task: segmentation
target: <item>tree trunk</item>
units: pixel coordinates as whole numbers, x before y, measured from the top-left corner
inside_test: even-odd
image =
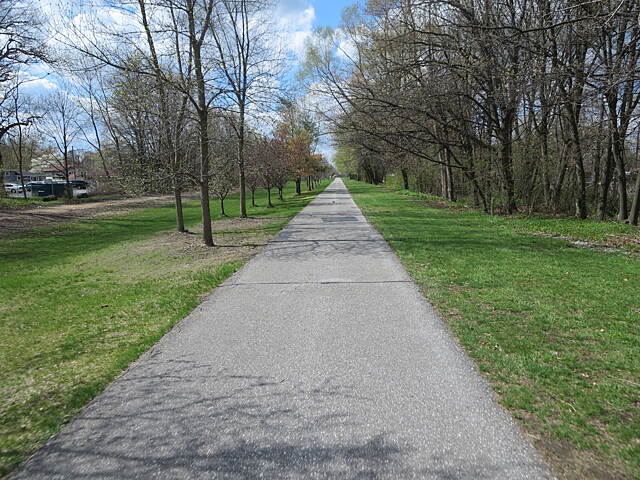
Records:
[[[608,197],[611,180],[612,179],[613,167],[614,162],[611,141],[611,137],[609,137],[607,149],[607,153],[601,185],[599,189],[599,196],[597,208],[597,216],[598,220],[602,221],[606,220],[608,208]]]
[[[19,155],[18,155],[20,179],[22,190],[24,200],[28,199],[26,190],[24,182],[23,169],[23,163],[24,163],[22,150],[23,146],[23,141],[22,136],[21,127],[17,127],[20,129],[19,136]]]
[[[63,157],[64,162],[64,166],[65,184],[66,182],[65,191],[65,195],[68,200],[70,200],[73,198],[73,194],[69,178],[69,174],[68,153],[65,146],[65,149]]]
[[[483,210],[488,213],[488,207],[485,195],[477,181],[475,165],[475,149],[470,145],[466,145],[464,150],[469,161],[469,168],[463,170],[463,175],[471,182],[474,202],[474,207],[478,208],[482,206]]]
[[[284,201],[283,193],[283,189],[282,187],[278,187],[278,190],[279,200]]]
[[[586,219],[588,214],[587,210],[586,195],[586,187],[585,172],[581,149],[580,145],[574,142],[574,149],[575,171],[578,191],[576,198],[576,216],[581,219]]]
[[[628,206],[628,202],[626,180],[626,174],[623,153],[620,148],[620,141],[616,132],[614,134],[614,138],[612,147],[614,162],[615,160],[618,191],[618,201],[619,203],[617,220],[620,222],[624,222],[627,218]]]
[[[439,160],[442,162],[440,168],[441,197],[448,199],[449,187],[449,181],[448,172],[445,165],[446,162],[444,154],[444,150],[439,151]]]
[[[602,144],[604,129],[604,121],[605,107],[603,102],[601,104],[595,149],[594,160],[592,175],[593,190],[592,195],[593,202],[596,206],[600,195],[599,191],[601,179],[601,164],[603,153]]]
[[[295,181],[296,189],[296,193],[297,195],[301,195],[301,178],[299,177],[297,177]]]
[[[448,154],[448,150],[445,154],[447,161],[446,169],[448,181],[447,184],[448,188],[447,197],[449,201],[456,202],[455,186],[452,165],[451,167],[449,152]]]
[[[402,174],[402,186],[405,190],[409,190],[409,173],[406,168],[401,168],[400,171]]]
[[[189,8],[187,9],[189,38],[193,55],[193,61],[195,77],[195,84],[197,92],[197,108],[200,150],[200,175],[199,184],[201,196],[201,204],[203,228],[203,241],[208,246],[214,246],[212,234],[210,209],[209,188],[208,184],[210,163],[209,154],[208,115],[209,107],[206,98],[206,88],[201,53],[202,45],[202,41],[196,32],[195,25],[196,12],[194,2],[188,2]],[[207,22],[210,17],[212,7],[207,9],[205,17]]]
[[[541,145],[542,165],[543,169],[542,173],[544,194],[545,203],[548,209],[552,202],[552,192],[550,176],[549,170],[548,139],[548,132],[545,127],[542,134]]]
[[[251,201],[252,207],[255,207],[255,188],[252,188],[251,191]]]
[[[2,149],[0,149],[0,182],[1,180],[3,184],[0,190],[0,198],[6,197],[7,193],[4,187],[4,162],[2,154]],[[1,136],[0,139],[1,141]]]
[[[224,209],[224,197],[220,197],[219,199],[220,201],[221,211],[221,215],[222,217],[226,217],[227,216]]]
[[[209,141],[207,128],[207,112],[199,111],[199,128],[201,159],[201,165],[200,180],[199,184],[201,197],[201,208],[203,227],[203,241],[208,246],[214,246],[212,234],[210,206],[208,181],[209,167]]]
[[[553,203],[552,207],[554,215],[558,213],[560,206],[560,198],[567,168],[567,162],[566,155],[564,153],[562,157],[560,169],[557,179],[553,187],[552,201]]]
[[[612,145],[613,157],[615,162],[618,191],[618,199],[619,205],[617,221],[621,222],[626,221],[628,210],[628,202],[626,184],[626,178],[624,154],[624,140],[620,138],[620,133],[618,129],[618,124],[616,110],[617,95],[614,97],[612,92],[608,99],[610,119],[610,130],[612,138]]]
[[[20,170],[21,184],[23,195],[24,200],[26,200],[28,199],[26,187],[25,188],[24,179],[22,173],[22,169]]]
[[[184,220],[182,203],[182,199],[181,192],[179,188],[175,188],[174,191],[175,204],[176,216],[176,226],[178,232],[185,232]]]
[[[501,142],[499,158],[502,176],[503,204],[504,213],[511,214],[517,211],[515,197],[514,179],[512,157],[512,128],[513,120],[511,115],[508,115],[501,130],[500,141]]]
[[[599,197],[600,180],[601,162],[602,153],[601,150],[600,142],[598,140],[598,144],[596,147],[596,152],[594,157],[594,161],[592,173],[592,185],[593,183],[592,200],[595,205]]]
[[[574,163],[574,170],[577,190],[575,202],[577,218],[587,219],[586,179],[581,144],[580,134],[578,122],[578,116],[577,107],[568,109],[568,121],[570,125],[571,133],[570,141],[572,154]]]
[[[268,207],[273,207],[273,205],[271,199],[271,187],[267,187],[268,199]]]
[[[638,225],[638,222],[640,214],[640,170],[636,172],[637,178],[636,177],[635,191],[632,205],[629,217],[630,224],[634,225]]]
[[[247,217],[246,197],[246,184],[244,158],[244,105],[240,105],[239,131],[238,136],[238,159],[237,157],[239,171],[240,205],[240,217],[245,218]]]

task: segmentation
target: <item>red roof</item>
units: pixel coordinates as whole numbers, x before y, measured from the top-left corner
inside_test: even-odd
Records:
[[[64,167],[60,166],[53,166],[51,167],[43,168],[42,171],[45,172],[64,172]],[[74,168],[73,167],[69,167],[69,172],[73,172],[74,170]]]

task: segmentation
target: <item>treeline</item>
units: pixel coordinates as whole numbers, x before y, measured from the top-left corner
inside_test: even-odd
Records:
[[[401,177],[404,187],[442,195],[452,200],[464,194],[487,212],[501,211],[508,214],[520,210],[571,213],[582,219],[592,215],[602,220],[611,216],[637,225],[640,207],[640,178],[638,156],[640,129],[638,125],[640,4],[637,0],[601,0],[590,2],[567,0],[505,0],[497,3],[477,0],[369,0],[365,5],[352,7],[345,13],[342,27],[337,31],[318,31],[308,51],[307,71],[318,93],[335,98],[338,109],[327,116],[339,145],[338,168],[378,184],[391,174]]]
[[[289,59],[272,18],[275,4],[266,0],[125,0],[117,2],[70,3],[46,19],[31,3],[18,0],[0,0],[1,17],[0,74],[0,144],[16,144],[19,169],[28,168],[34,145],[48,146],[46,159],[57,166],[69,182],[74,144],[90,145],[101,168],[101,177],[135,192],[174,192],[178,230],[183,231],[182,192],[196,188],[200,191],[204,243],[212,245],[210,197],[217,197],[222,204],[230,191],[240,191],[240,216],[247,217],[248,194],[260,188],[281,190],[288,180],[295,180],[299,194],[305,180],[309,189],[317,179],[330,173],[330,165],[315,151],[318,140],[318,126],[301,105],[284,92],[281,79]],[[34,80],[27,67],[34,63],[51,65],[62,79],[49,94],[31,100],[24,95],[24,85]],[[0,170],[8,163],[0,157]]]

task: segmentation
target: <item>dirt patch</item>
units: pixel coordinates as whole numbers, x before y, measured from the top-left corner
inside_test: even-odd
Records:
[[[640,237],[629,235],[618,235],[608,234],[607,242],[592,242],[581,240],[570,236],[558,235],[545,232],[537,232],[533,235],[548,238],[559,239],[568,241],[571,246],[577,248],[581,248],[597,250],[605,252],[614,252],[628,254],[640,254]]]
[[[620,248],[627,247],[625,248],[630,248],[640,253],[640,235],[628,235],[620,234],[616,235],[612,234],[608,234],[606,244],[612,246]]]
[[[202,225],[190,227],[188,232],[182,233],[175,231],[161,232],[137,245],[132,253],[143,253],[160,250],[168,252],[167,254],[178,256],[200,252],[208,254],[214,249],[244,248],[251,250],[257,247],[264,247],[269,239],[274,235],[272,233],[257,231],[246,231],[275,222],[280,218],[236,218],[220,220],[212,222],[212,229],[214,233],[214,247],[207,247],[202,240]]]
[[[212,227],[214,232],[243,230],[258,227],[284,218],[286,217],[280,217],[258,218],[253,217],[243,218],[235,217],[226,219],[219,220],[213,223]]]
[[[15,209],[0,209],[0,237],[15,233],[75,220],[88,219],[120,213],[125,213],[138,209],[170,205],[173,201],[173,195],[159,195],[130,198],[102,199],[94,201],[88,200],[77,203],[47,204]],[[189,194],[184,196],[185,200],[196,198],[197,194]]]
[[[611,480],[631,480],[630,476],[626,474],[624,466],[616,461],[612,462],[610,458],[605,459],[597,457],[591,453],[583,450],[578,450],[568,442],[555,439],[533,437],[535,446],[550,466],[555,476],[561,480],[583,480],[588,479]]]
[[[416,201],[423,202],[425,206],[434,208],[439,209],[444,209],[456,211],[472,211],[473,209],[471,206],[463,205],[452,202],[444,198],[433,196],[427,196],[417,195],[414,193],[400,193],[402,196],[411,198],[411,199]],[[390,190],[391,192],[398,193],[398,192],[394,190]]]
[[[267,246],[269,239],[273,236],[273,232],[250,228],[249,224],[257,225],[255,221],[244,219],[236,223],[240,224],[237,230],[216,234],[217,224],[226,222],[224,220],[213,222],[215,246],[211,247],[205,245],[202,240],[202,225],[191,227],[189,232],[165,231],[157,233],[143,240],[133,242],[128,245],[126,258],[117,257],[113,262],[113,268],[118,271],[123,283],[130,281],[136,282],[143,278],[155,278],[168,275],[175,278],[192,276],[194,272],[201,272],[229,263],[244,263]],[[269,223],[273,219],[261,219],[260,224]],[[157,263],[157,269],[148,267]]]

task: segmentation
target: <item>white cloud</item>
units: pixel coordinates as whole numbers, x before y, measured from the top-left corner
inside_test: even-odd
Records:
[[[23,84],[22,89],[28,94],[39,95],[45,91],[49,91],[56,90],[60,88],[57,83],[53,82],[47,77],[41,77],[39,78],[31,78],[27,80],[27,83]]]
[[[354,40],[350,37],[340,36],[339,41],[337,48],[337,55],[345,59],[353,60],[357,59],[357,48]]]
[[[285,45],[289,52],[295,56],[297,60],[301,60],[304,55],[305,43],[307,38],[311,36],[313,29],[313,23],[315,19],[315,9],[306,0],[281,0],[278,4],[275,10],[276,19],[285,37],[284,41]]]
[[[20,91],[27,95],[37,97],[47,92],[59,89],[60,79],[57,74],[52,73],[46,65],[38,64],[34,64],[28,66],[18,73],[18,77],[21,83]]]

